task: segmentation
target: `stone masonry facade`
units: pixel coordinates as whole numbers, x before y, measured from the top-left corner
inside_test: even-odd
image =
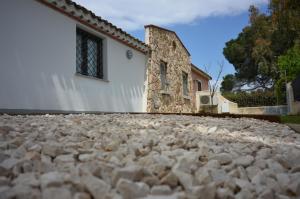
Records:
[[[145,41],[150,46],[150,50],[148,62],[148,69],[147,73],[148,79],[147,111],[148,112],[172,112],[181,113],[179,112],[189,113],[193,111],[192,94],[193,90],[190,55],[178,37],[175,32],[164,29],[153,25],[145,26],[146,30],[146,36]],[[160,66],[161,62],[166,63],[166,80],[168,83],[167,89],[162,89],[160,71]],[[188,90],[187,95],[184,95],[183,86],[183,73],[188,74]]]

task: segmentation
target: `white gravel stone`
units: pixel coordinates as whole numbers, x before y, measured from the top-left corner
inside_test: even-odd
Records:
[[[18,177],[13,180],[13,184],[18,184],[27,185],[32,187],[36,187],[36,188],[40,185],[40,181],[37,178],[37,174],[33,173],[25,173],[23,174],[19,174]]]
[[[68,115],[42,115],[34,116],[26,115],[18,116],[0,115],[0,198],[43,198],[107,199],[138,198],[159,199],[240,198],[283,199],[300,197],[300,136],[284,125],[246,118],[223,118],[199,117],[179,115],[123,114],[104,114],[100,115],[86,114]]]
[[[274,199],[275,198],[273,190],[269,189],[266,189],[265,191],[260,194],[258,198],[261,199]]]
[[[46,142],[43,146],[42,150],[43,154],[51,156],[51,157],[55,157],[59,155],[64,153],[63,146],[63,145],[57,142],[51,141],[50,142]]]
[[[116,184],[120,178],[128,179],[129,180],[136,181],[141,180],[144,176],[143,168],[139,166],[135,165],[131,165],[123,168],[117,169],[116,169],[113,174],[112,178],[113,184]]]
[[[148,192],[149,194],[150,188],[144,183],[135,183],[131,181],[124,179],[120,179],[117,184],[116,187],[119,192],[120,192],[124,199],[131,199],[143,197],[147,196]]]
[[[73,199],[91,199],[91,196],[88,194],[84,192],[77,192],[76,194],[75,192]]]
[[[245,155],[247,156],[242,156],[236,159],[235,158],[235,162],[234,160],[235,164],[240,165],[246,167],[250,165],[254,160],[253,156],[249,155]]]
[[[221,165],[225,165],[230,163],[232,162],[232,158],[230,154],[226,153],[222,153],[215,155],[210,159],[217,160],[218,160]]]
[[[172,171],[177,178],[180,183],[185,189],[186,190],[187,190],[191,187],[193,186],[193,176],[191,174],[187,173],[184,172],[179,170],[173,169]]]
[[[255,166],[250,166],[246,168],[247,175],[250,180],[259,172],[261,171],[259,167]]]
[[[169,195],[173,192],[172,191],[169,186],[165,185],[162,185],[158,186],[153,186],[151,189],[151,194],[154,195]]]
[[[188,194],[188,198],[191,199],[214,199],[216,195],[216,185],[214,183],[210,183],[210,184],[202,186],[199,186],[193,187],[189,190]]]
[[[47,188],[43,190],[42,194],[42,198],[45,199],[72,199],[72,196],[70,190],[66,189],[68,188],[56,187],[49,187],[51,188]]]
[[[98,178],[91,175],[86,175],[81,178],[81,182],[90,193],[93,197],[93,198],[98,199],[105,199],[108,194],[110,189],[110,185],[109,185],[102,180]]]
[[[199,186],[200,185],[207,184],[211,182],[212,180],[212,178],[210,174],[208,169],[204,167],[203,167],[199,169],[198,169],[196,173],[195,174],[195,179]]]
[[[176,187],[178,184],[178,179],[176,175],[171,171],[172,172],[170,172],[165,176],[162,178],[160,182],[162,183],[160,184],[164,184],[167,185],[171,187]]]
[[[242,189],[239,193],[235,195],[235,199],[252,199],[254,198],[254,194],[248,190],[246,189]]]
[[[42,188],[44,188],[52,186],[57,186],[57,187],[62,185],[64,182],[64,177],[65,173],[57,172],[58,171],[54,171],[52,172],[46,173],[42,175],[41,175],[40,179]]]
[[[226,188],[218,188],[216,193],[216,197],[219,199],[232,199],[234,198],[234,194],[233,193],[230,189]]]

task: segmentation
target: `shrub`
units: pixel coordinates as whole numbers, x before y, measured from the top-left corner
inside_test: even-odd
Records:
[[[238,104],[239,107],[247,107],[266,106],[273,106],[277,105],[277,98],[274,92],[268,91],[257,91],[253,92],[246,92],[228,93],[224,93],[223,96],[229,100],[234,102]]]

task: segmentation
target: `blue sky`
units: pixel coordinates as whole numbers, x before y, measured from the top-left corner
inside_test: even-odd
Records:
[[[206,65],[212,78],[216,78],[219,68],[218,64],[224,60],[224,64],[223,75],[230,73],[234,73],[234,69],[232,65],[227,62],[222,52],[226,42],[233,38],[237,37],[238,33],[248,24],[248,13],[245,13],[234,16],[211,17],[197,21],[191,25],[191,24],[184,25],[184,24],[179,25],[163,26],[166,28],[176,31],[176,32],[189,51],[192,57],[192,61],[195,65],[204,70]],[[144,30],[138,30],[134,31],[129,31],[129,33],[138,38],[144,41]]]
[[[97,15],[109,21],[143,41],[144,41],[144,25],[153,24],[175,31],[191,54],[193,63],[203,70],[206,65],[209,69],[209,74],[215,79],[218,72],[218,63],[224,61],[224,67],[222,75],[223,76],[229,73],[234,73],[234,69],[232,65],[228,63],[222,53],[226,42],[236,37],[248,23],[248,9],[250,5],[255,5],[266,11],[268,0],[183,0],[113,0],[74,0],[78,3],[93,11]]]

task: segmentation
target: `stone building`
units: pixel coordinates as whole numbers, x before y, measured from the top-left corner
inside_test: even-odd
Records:
[[[190,54],[175,32],[153,25],[147,25],[145,28],[145,42],[150,47],[150,51],[148,61],[148,84],[147,107],[147,112],[186,112],[188,113],[193,111],[193,105],[192,101],[193,91]]]

